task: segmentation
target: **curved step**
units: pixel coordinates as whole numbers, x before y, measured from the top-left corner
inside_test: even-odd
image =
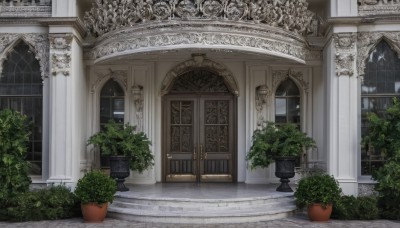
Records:
[[[284,218],[292,215],[296,209],[294,202],[293,193],[282,193],[272,194],[267,196],[223,199],[202,199],[180,198],[166,198],[162,197],[154,198],[140,197],[130,194],[119,193],[114,201],[109,207],[108,216],[119,219],[142,222],[165,223],[207,224],[220,223],[234,223],[253,222],[271,220]]]

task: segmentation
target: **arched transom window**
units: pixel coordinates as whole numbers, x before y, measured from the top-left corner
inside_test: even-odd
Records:
[[[33,123],[31,131],[30,140],[28,147],[27,160],[31,163],[32,167],[29,174],[36,175],[42,175],[42,134],[43,126],[42,122],[43,106],[43,87],[39,62],[31,51],[29,46],[23,42],[19,42],[15,47],[4,62],[3,69],[0,76],[0,109],[5,109],[7,108],[15,110],[27,116]]]
[[[373,112],[377,114],[381,117],[384,117],[387,108],[392,105],[392,97],[400,95],[400,60],[395,52],[386,41],[382,40],[376,47],[367,60],[364,81],[361,88],[361,131],[362,137],[366,135],[368,131],[368,122],[366,116],[367,112]],[[361,151],[361,175],[371,175],[373,171],[382,166],[385,159],[379,151],[370,149]]]

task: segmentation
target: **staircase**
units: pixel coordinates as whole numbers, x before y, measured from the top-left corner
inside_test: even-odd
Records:
[[[293,214],[296,209],[294,202],[293,193],[280,193],[274,192],[266,196],[240,197],[234,197],[221,199],[199,198],[163,197],[145,197],[127,193],[118,193],[114,201],[110,206],[108,210],[108,216],[114,218],[132,221],[158,223],[206,224],[229,223],[234,223],[255,222],[285,218]]]

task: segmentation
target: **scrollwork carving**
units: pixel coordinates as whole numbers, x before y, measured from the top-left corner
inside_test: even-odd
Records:
[[[68,76],[70,75],[71,67],[71,46],[73,38],[74,37],[70,34],[62,35],[56,34],[58,35],[53,35],[49,37],[50,41],[51,51],[50,49],[51,55],[51,71],[54,76],[58,75],[60,73],[64,75],[64,76]]]
[[[287,71],[283,70],[279,70],[275,71],[272,72],[272,81],[273,91],[276,91],[278,87],[282,82],[288,78],[289,78],[295,81],[297,85],[298,84],[301,85],[301,89],[308,93],[309,89],[309,85],[308,82],[305,81],[303,77],[303,73],[300,71],[297,72],[292,70],[293,69],[288,69]]]
[[[272,94],[271,92],[266,85],[261,85],[256,88],[256,93],[255,100],[257,115],[257,126],[261,126],[264,121],[264,117],[262,112],[264,108],[265,105],[267,104],[268,98]]]
[[[390,45],[398,54],[400,57],[400,32],[362,32],[358,33],[357,40],[357,71],[359,76],[362,77],[365,73],[366,64],[368,57],[380,40],[385,39]]]
[[[339,76],[352,76],[354,73],[354,58],[356,51],[355,47],[356,43],[356,34],[354,33],[337,33],[339,34],[334,34],[334,39],[336,51],[335,59],[336,67],[336,75]]]
[[[389,14],[393,15],[397,14],[400,10],[400,0],[358,0],[358,11],[360,16],[373,15],[378,15]]]
[[[138,23],[152,20],[183,19],[212,19],[219,18],[224,20],[228,20],[259,23],[280,28],[289,31],[304,35],[310,32],[309,27],[314,14],[308,10],[308,4],[306,0],[259,0],[255,1],[239,0],[172,0],[166,1],[154,0],[123,0],[119,1],[111,0],[96,0],[96,4],[94,4],[90,11],[86,12],[84,18],[85,26],[90,33],[97,37],[121,27],[133,26]]]
[[[91,85],[91,93],[95,93],[95,91],[107,81],[111,78],[116,79],[121,85],[124,89],[124,91],[127,91],[127,71],[122,70],[118,70],[114,71],[110,69],[109,68],[109,72],[105,73],[97,72],[97,78],[95,82]]]
[[[48,34],[33,33],[17,34],[9,33],[0,34],[0,73],[2,70],[2,66],[4,61],[8,56],[9,53],[18,42],[22,41],[27,43],[31,47],[31,51],[35,54],[36,58],[39,60],[42,79],[47,78],[49,73],[49,45]]]
[[[188,71],[192,69],[199,68],[207,69],[219,76],[223,77],[224,80],[230,91],[237,96],[239,95],[238,87],[236,81],[233,76],[231,72],[226,69],[223,65],[215,62],[211,60],[205,58],[204,55],[193,55],[193,58],[178,65],[173,69],[169,72],[167,74],[162,82],[161,95],[167,94],[170,90],[176,77],[177,77]]]

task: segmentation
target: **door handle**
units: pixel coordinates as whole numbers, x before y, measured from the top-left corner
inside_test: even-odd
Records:
[[[168,157],[166,158],[170,160],[171,158],[172,160],[172,155],[170,154],[165,155]]]
[[[204,145],[200,144],[200,159],[203,160],[203,146]]]
[[[193,153],[193,160],[197,160],[196,146],[194,146]]]

